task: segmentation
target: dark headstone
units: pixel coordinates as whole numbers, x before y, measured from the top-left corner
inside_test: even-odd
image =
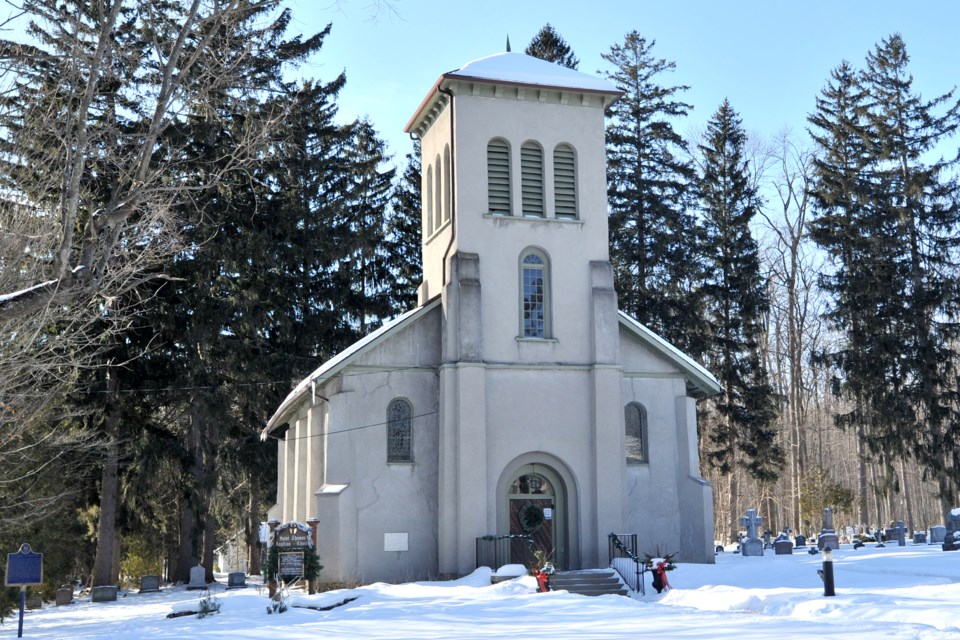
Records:
[[[228,580],[227,589],[238,588],[242,588],[247,586],[245,582],[245,572],[232,572],[228,574]]]
[[[946,527],[942,525],[934,525],[930,527],[930,537],[929,544],[941,544],[944,542],[946,534]]]
[[[792,555],[793,551],[793,543],[788,540],[777,540],[774,544],[775,555]]]
[[[926,532],[915,532],[913,538],[913,544],[927,544],[927,536]]]
[[[42,597],[38,592],[32,592],[26,599],[25,605],[27,609],[34,610],[41,609],[43,604]]]
[[[798,549],[806,546],[806,537],[799,533],[795,538],[795,545]]]
[[[91,589],[91,602],[109,602],[117,600],[118,586],[103,585],[105,586],[96,586]]]
[[[946,551],[960,550],[960,508],[955,508],[950,513],[947,520],[944,540],[941,548]]]
[[[139,593],[155,592],[160,590],[160,576],[156,575],[145,575],[141,576]]]
[[[835,550],[839,549],[839,539],[834,528],[832,512],[828,507],[823,510],[823,526],[817,540],[818,548],[821,550],[828,548]]]

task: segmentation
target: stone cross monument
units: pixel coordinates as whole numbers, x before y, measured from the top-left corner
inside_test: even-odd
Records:
[[[741,554],[744,556],[763,556],[763,542],[757,538],[757,527],[761,526],[763,518],[756,516],[756,509],[748,509],[745,516],[740,518],[740,525],[747,528],[747,537],[741,543]]]
[[[823,527],[817,539],[818,547],[821,551],[826,548],[830,548],[834,550],[839,549],[839,538],[834,528],[832,512],[830,508],[825,508],[823,512]]]

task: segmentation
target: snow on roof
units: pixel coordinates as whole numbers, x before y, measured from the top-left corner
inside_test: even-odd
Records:
[[[644,325],[621,310],[619,310],[621,324],[625,325],[652,347],[679,366],[689,377],[689,382],[694,385],[706,395],[712,395],[718,393],[722,390],[722,385],[708,370],[663,338]]]
[[[431,302],[404,313],[355,343],[326,362],[304,379],[290,392],[270,419],[261,433],[261,440],[265,440],[270,431],[279,425],[286,414],[315,384],[322,384],[345,368],[353,359],[379,342],[389,334],[412,322],[417,318],[440,304],[440,298],[438,297]]]
[[[616,86],[604,79],[521,53],[503,52],[468,62],[461,68],[444,74],[444,77],[468,78],[491,81],[544,86],[620,94]]]

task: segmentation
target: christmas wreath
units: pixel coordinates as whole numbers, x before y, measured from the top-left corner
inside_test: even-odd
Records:
[[[538,505],[531,503],[526,503],[519,511],[518,515],[521,526],[526,533],[533,533],[540,529],[545,521],[545,517],[543,509]]]

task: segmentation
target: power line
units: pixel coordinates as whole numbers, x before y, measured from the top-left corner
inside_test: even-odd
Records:
[[[292,438],[281,438],[271,434],[267,434],[267,438],[271,438],[279,441],[283,440],[284,442],[308,439],[312,438],[351,432],[371,428],[389,425],[389,421],[375,423],[342,429],[325,433],[319,433],[311,435],[300,436]],[[415,415],[410,418],[411,421],[427,416],[436,415],[436,411]]]

